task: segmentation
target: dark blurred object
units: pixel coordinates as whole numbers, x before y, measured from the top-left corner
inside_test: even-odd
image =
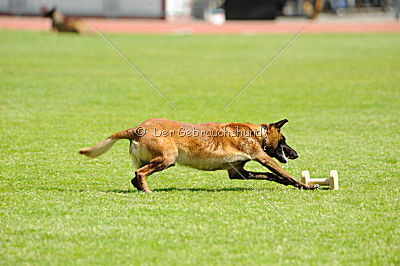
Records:
[[[393,5],[395,16],[395,17],[398,21],[400,18],[400,0],[395,0],[393,1]]]
[[[50,18],[52,23],[51,26],[51,30],[54,32],[70,32],[82,34],[86,34],[87,32],[87,27],[83,20],[79,18],[73,18],[64,16],[61,12],[56,9],[55,7],[48,11],[46,7],[41,7],[43,8],[40,8],[42,16]]]
[[[283,14],[283,9],[285,6],[287,2],[287,0],[276,0],[276,4],[278,15],[278,16],[282,16]]]
[[[207,10],[209,7],[209,1],[199,0],[194,0],[192,6],[192,16],[197,19],[204,19],[204,14],[206,9]]]
[[[324,4],[324,0],[305,0],[303,4],[303,10],[306,17],[312,19],[316,19],[322,10]],[[346,0],[342,0],[340,1],[344,1]]]
[[[261,20],[268,19],[270,20],[275,19],[278,14],[278,6],[284,6],[281,4],[281,0],[226,0],[223,6],[225,10],[226,18],[236,20]]]

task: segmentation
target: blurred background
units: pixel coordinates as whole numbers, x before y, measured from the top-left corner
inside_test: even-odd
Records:
[[[119,18],[153,18],[170,20],[181,19],[189,19],[206,20],[214,24],[222,24],[227,20],[272,20],[282,17],[301,17],[315,19],[321,14],[342,17],[348,17],[360,15],[398,17],[400,0],[245,0],[127,0],[72,0],[68,1],[60,0],[0,0],[0,14],[5,15],[30,16],[40,16],[42,8],[48,8],[57,7],[63,14],[71,16]]]

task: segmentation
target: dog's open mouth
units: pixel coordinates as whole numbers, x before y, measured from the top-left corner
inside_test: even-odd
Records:
[[[292,160],[297,158],[299,156],[290,149],[286,147],[282,147],[282,153],[285,160],[287,161],[287,159],[291,159]]]
[[[273,154],[268,153],[267,149],[264,146],[263,149],[266,153],[272,157],[276,158],[279,162],[284,163],[288,163],[288,159],[293,160],[297,158],[298,158],[298,156],[296,152],[292,149],[286,145],[281,145],[281,146],[277,148]]]

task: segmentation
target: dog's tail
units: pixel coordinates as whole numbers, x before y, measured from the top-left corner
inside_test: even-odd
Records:
[[[93,146],[87,147],[79,150],[79,154],[80,154],[93,158],[95,158],[105,153],[110,150],[117,141],[121,139],[135,139],[136,134],[134,129],[128,129],[115,133],[101,142]]]

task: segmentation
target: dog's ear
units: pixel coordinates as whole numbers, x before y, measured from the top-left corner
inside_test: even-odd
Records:
[[[282,120],[278,122],[270,124],[271,128],[272,126],[279,129],[286,123],[289,122],[287,119],[285,119],[283,120]]]

